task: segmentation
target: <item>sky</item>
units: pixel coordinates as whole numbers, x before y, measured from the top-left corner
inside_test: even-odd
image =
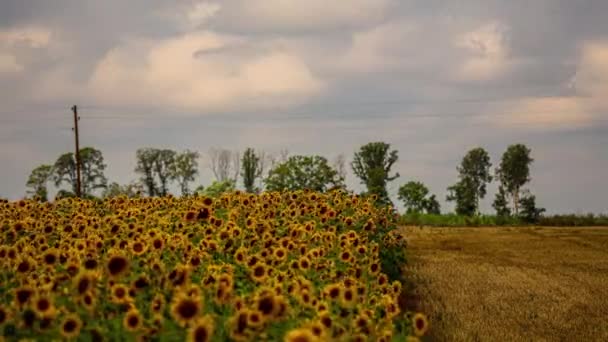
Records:
[[[273,153],[287,148],[291,154],[319,154],[331,160],[343,152],[348,162],[363,143],[385,141],[400,153],[393,170],[401,175],[388,186],[395,202],[398,187],[410,180],[421,180],[443,201],[447,186],[457,181],[456,165],[470,148],[483,147],[490,153],[494,167],[509,144],[523,143],[531,147],[533,160],[529,188],[537,197],[538,204],[551,213],[608,212],[608,24],[608,0],[465,1],[359,0],[339,1],[313,0],[228,0],[216,1],[106,0],[0,0],[0,196],[15,200],[24,197],[27,177],[36,165],[53,163],[60,154],[74,150],[70,106],[79,106],[81,146],[92,146],[102,151],[108,166],[106,174],[111,182],[128,183],[135,180],[135,151],[142,147],[160,147],[201,152],[199,184],[207,185],[212,181],[207,154],[212,147],[243,151],[247,146]],[[491,184],[481,209],[489,213],[497,183]],[[350,171],[346,183],[357,192],[363,188]],[[442,201],[444,212],[453,206]]]

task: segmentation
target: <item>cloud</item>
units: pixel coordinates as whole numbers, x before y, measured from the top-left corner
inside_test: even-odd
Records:
[[[509,66],[509,54],[507,38],[508,28],[499,22],[494,21],[457,37],[454,43],[456,47],[463,49],[467,52],[468,56],[464,60],[456,72],[457,79],[468,81],[481,81],[488,80],[499,77],[507,71]]]
[[[23,49],[36,49],[43,48],[49,45],[51,36],[51,32],[47,29],[39,27],[16,27],[6,30],[0,30],[0,73],[17,73],[22,72],[25,68],[24,63],[18,59]]]
[[[241,32],[295,32],[315,32],[334,29],[342,29],[372,25],[381,21],[386,15],[394,0],[357,0],[341,1],[309,0],[305,1],[293,0],[227,0],[221,2],[221,8],[213,19],[213,23],[219,28],[227,30],[235,30]]]
[[[278,107],[296,104],[320,93],[324,84],[315,77],[304,62],[296,55],[280,49],[256,50],[252,53],[240,53],[240,47],[247,51],[247,41],[239,37],[223,35],[210,32],[195,32],[160,41],[132,41],[111,50],[97,65],[89,82],[89,88],[93,97],[103,103],[145,106],[152,101],[157,105],[204,111],[220,111],[232,109]]]
[[[540,98],[526,98],[516,101],[504,111],[497,121],[501,125],[509,126],[522,124],[529,128],[537,129],[574,128],[588,127],[605,114],[608,109],[608,100],[605,95],[608,91],[608,41],[591,41],[583,44],[580,52],[575,75],[563,86],[570,87],[575,93],[571,95]]]
[[[16,73],[21,71],[25,68],[22,65],[18,63],[16,57],[12,55],[0,52],[0,74],[3,73]]]
[[[0,32],[0,46],[26,46],[32,48],[40,48],[45,47],[49,44],[51,37],[51,31],[45,28],[39,27],[21,27],[19,28],[14,28]]]

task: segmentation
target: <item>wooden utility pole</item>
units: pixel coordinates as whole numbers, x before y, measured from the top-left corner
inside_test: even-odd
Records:
[[[80,168],[79,143],[79,138],[78,123],[79,119],[77,111],[77,107],[75,104],[72,108],[74,119],[74,127],[72,128],[75,133],[75,157],[76,163],[77,183],[76,196],[80,198],[81,196],[81,175]]]

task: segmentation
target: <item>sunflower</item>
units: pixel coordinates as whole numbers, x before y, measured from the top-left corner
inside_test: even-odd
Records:
[[[2,306],[0,306],[0,326],[1,326],[7,321],[10,316],[9,312]]]
[[[171,314],[174,319],[180,326],[184,327],[193,321],[198,317],[202,310],[202,306],[201,299],[197,298],[192,298],[183,293],[179,293],[174,296],[171,306]]]
[[[86,270],[95,270],[98,266],[98,262],[96,259],[92,258],[87,258],[83,264]]]
[[[115,284],[115,285],[111,287],[111,300],[113,303],[120,304],[128,304],[133,302],[133,300],[129,294],[129,290],[127,286],[122,284]]]
[[[16,269],[17,274],[22,274],[20,275],[26,274],[34,269],[34,261],[32,258],[28,257],[22,257],[16,264]]]
[[[263,325],[264,321],[263,317],[261,313],[257,311],[248,311],[247,318],[247,325],[255,329],[260,327]]]
[[[106,268],[111,278],[117,278],[129,272],[129,260],[124,255],[120,254],[114,254],[109,257],[106,263]]]
[[[151,247],[152,246],[154,250],[159,251],[163,249],[165,243],[163,238],[159,236],[157,236],[152,239]]]
[[[417,336],[423,336],[427,331],[429,326],[428,321],[425,315],[421,313],[416,313],[413,318],[412,321],[413,325],[414,333]]]
[[[189,329],[187,337],[187,341],[192,342],[205,342],[210,341],[213,334],[214,326],[213,319],[208,314],[202,318],[197,319]]]
[[[251,270],[251,276],[253,280],[259,283],[264,283],[264,282],[267,278],[267,270],[265,265],[257,263],[259,264],[255,264]]]
[[[153,314],[160,314],[163,312],[165,305],[165,297],[161,293],[157,293],[152,300],[151,304],[150,305],[150,309]]]
[[[284,338],[284,342],[315,342],[320,340],[315,336],[311,330],[311,329],[300,328],[298,329],[292,330],[287,333]]]
[[[131,332],[135,332],[139,330],[142,326],[143,322],[143,317],[142,319],[141,315],[137,309],[131,308],[133,309],[128,310],[123,319],[123,325],[125,329]]]
[[[53,304],[52,297],[39,293],[32,298],[31,303],[31,308],[36,314],[39,318],[52,318],[56,315],[56,310]]]
[[[273,292],[268,292],[270,293],[266,293],[258,298],[255,303],[255,309],[260,312],[265,319],[270,318],[268,317],[274,316],[279,308],[276,302]]]
[[[374,262],[370,264],[369,267],[368,271],[373,275],[377,275],[380,270],[380,266],[378,262]]]
[[[44,253],[42,259],[45,265],[49,266],[53,266],[57,263],[59,258],[59,254],[56,248],[48,248]]]
[[[82,296],[90,290],[94,288],[95,284],[95,279],[91,271],[83,271],[77,275],[74,279],[73,283],[76,290],[79,296]]]
[[[14,291],[15,301],[17,307],[20,308],[26,305],[34,294],[34,289],[28,286],[23,286],[18,288],[17,287]]]
[[[81,328],[82,326],[82,322],[79,316],[75,314],[68,314],[63,320],[60,325],[60,332],[63,337],[69,339],[77,337],[80,333]]]
[[[344,288],[341,293],[340,301],[343,307],[351,308],[356,302],[357,301],[356,292],[354,289],[348,288]]]
[[[97,303],[97,297],[95,296],[91,293],[85,293],[79,300],[79,302],[86,310],[90,312],[94,311],[95,307]]]
[[[131,246],[131,251],[133,254],[134,255],[139,256],[146,252],[147,248],[146,244],[143,241],[139,240],[131,243],[130,248]]]
[[[328,299],[333,300],[338,300],[341,296],[342,289],[340,285],[338,284],[332,284],[325,287],[324,294]]]
[[[303,271],[307,271],[310,267],[311,266],[311,262],[309,258],[304,256],[299,258],[299,268],[303,270]]]

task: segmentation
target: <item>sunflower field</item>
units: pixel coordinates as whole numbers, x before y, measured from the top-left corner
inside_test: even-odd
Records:
[[[398,303],[403,288],[394,265],[404,253],[405,241],[395,229],[393,212],[375,206],[372,198],[364,198],[337,191],[323,194],[303,191],[254,195],[235,191],[216,198],[200,197],[115,198],[103,200],[64,199],[49,203],[26,200],[0,203],[0,341],[134,341],[395,341],[416,340],[425,333],[428,324],[424,315],[403,312]]]

